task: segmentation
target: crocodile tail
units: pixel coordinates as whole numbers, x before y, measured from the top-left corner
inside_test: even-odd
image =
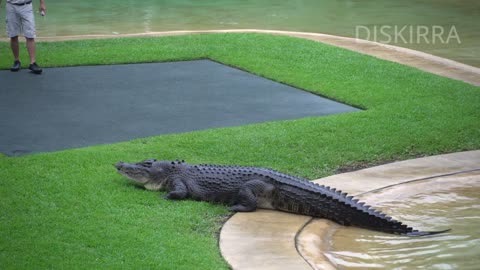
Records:
[[[331,187],[311,182],[305,179],[301,179],[275,172],[268,171],[276,177],[268,177],[272,182],[276,183],[277,187],[272,195],[272,205],[274,209],[299,214],[307,215],[319,218],[326,218],[345,226],[354,226],[376,231],[393,234],[411,236],[421,236],[432,235],[446,232],[450,230],[424,232],[416,230],[362,202],[346,193]]]
[[[414,231],[403,234],[401,235],[410,236],[426,236],[439,234],[448,232],[452,229],[445,229],[447,230],[435,231],[418,231],[414,230]]]
[[[372,230],[388,233],[409,236],[425,236],[439,234],[444,233],[450,231],[450,229],[445,230],[433,231],[421,231],[415,230],[399,221],[392,218],[381,212],[367,206],[349,205],[350,215],[348,214],[346,216],[348,220],[345,225],[351,225],[361,227]],[[341,224],[345,222],[342,220],[337,220],[337,222]],[[343,212],[348,213],[348,211]],[[366,209],[364,208],[369,207]]]
[[[394,219],[379,211],[367,205],[362,204],[358,205],[347,201],[347,208],[351,211],[349,216],[349,224],[345,225],[351,225],[382,232],[401,235],[410,236],[425,236],[439,234],[444,233],[450,231],[450,229],[445,230],[433,231],[421,231],[415,230],[399,221]],[[342,220],[338,223],[342,224]],[[345,211],[347,214],[349,211]]]
[[[415,230],[399,221],[392,218],[368,205],[341,191],[327,186],[315,184],[305,183],[306,186],[312,187],[314,191],[309,199],[317,202],[316,207],[312,207],[314,211],[306,214],[323,218],[328,218],[342,225],[362,227],[362,228],[394,234],[409,236],[422,236],[433,235],[447,232],[450,230],[432,231],[421,231]],[[308,198],[310,196],[305,196],[304,199]]]

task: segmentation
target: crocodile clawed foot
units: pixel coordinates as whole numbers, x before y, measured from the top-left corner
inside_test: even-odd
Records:
[[[232,212],[251,212],[256,210],[256,207],[250,207],[243,205],[238,204],[229,208],[228,210]]]

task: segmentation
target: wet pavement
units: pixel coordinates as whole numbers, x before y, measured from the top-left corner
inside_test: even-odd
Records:
[[[253,213],[237,213],[223,226],[220,237],[220,246],[222,254],[233,269],[335,269],[334,265],[325,256],[325,249],[332,245],[325,240],[331,239],[332,233],[340,226],[330,221],[322,219],[313,219],[308,217],[268,210],[261,210]],[[437,178],[458,176],[461,182],[461,177],[478,178],[480,169],[480,150],[421,158],[397,162],[315,180],[316,183],[332,186],[354,195],[359,195],[370,191],[399,185],[405,183]]]

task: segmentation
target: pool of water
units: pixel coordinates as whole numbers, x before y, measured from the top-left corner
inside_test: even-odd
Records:
[[[366,201],[373,201],[384,211],[409,225],[422,230],[439,230],[451,228],[452,232],[426,237],[409,237],[381,234],[371,231],[352,228],[340,227],[334,234],[331,240],[332,245],[330,250],[326,254],[330,261],[340,269],[479,269],[480,259],[480,174],[478,171],[471,177],[450,177],[401,185],[385,189],[362,197]]]
[[[38,36],[55,36],[97,34],[118,34],[177,30],[235,29],[250,28],[301,31],[323,33],[374,40],[423,51],[475,66],[480,67],[480,36],[478,30],[480,26],[480,1],[476,0],[453,1],[449,0],[320,0],[294,0],[288,1],[266,0],[255,1],[249,0],[240,1],[234,0],[165,0],[161,1],[153,0],[134,1],[126,0],[97,1],[93,0],[75,1],[47,0],[48,13],[46,17],[37,16]],[[0,16],[4,18],[5,8],[1,7]],[[1,31],[0,37],[5,37],[5,31]],[[39,1],[34,1],[36,7]]]

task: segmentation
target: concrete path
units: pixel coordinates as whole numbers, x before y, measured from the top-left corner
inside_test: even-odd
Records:
[[[414,50],[370,41],[352,38],[317,33],[301,32],[254,29],[231,29],[227,30],[180,31],[155,32],[117,35],[93,35],[71,36],[49,37],[38,37],[37,40],[42,41],[74,40],[83,39],[111,38],[126,37],[159,36],[165,36],[210,33],[259,33],[280,35],[284,35],[312,40],[344,48],[383,59],[414,67],[427,72],[454,79],[463,81],[475,85],[480,86],[480,68],[471,66],[451,60]]]
[[[237,213],[223,226],[220,236],[220,247],[223,256],[234,269],[335,269],[323,255],[323,249],[328,243],[321,242],[339,226],[332,222],[320,219],[312,219],[308,217],[266,210],[261,210],[251,213]],[[467,178],[480,178],[480,150],[421,158],[398,162],[352,172],[332,176],[317,180],[314,182],[332,186],[354,195],[411,181],[446,177],[455,178],[460,181]]]

